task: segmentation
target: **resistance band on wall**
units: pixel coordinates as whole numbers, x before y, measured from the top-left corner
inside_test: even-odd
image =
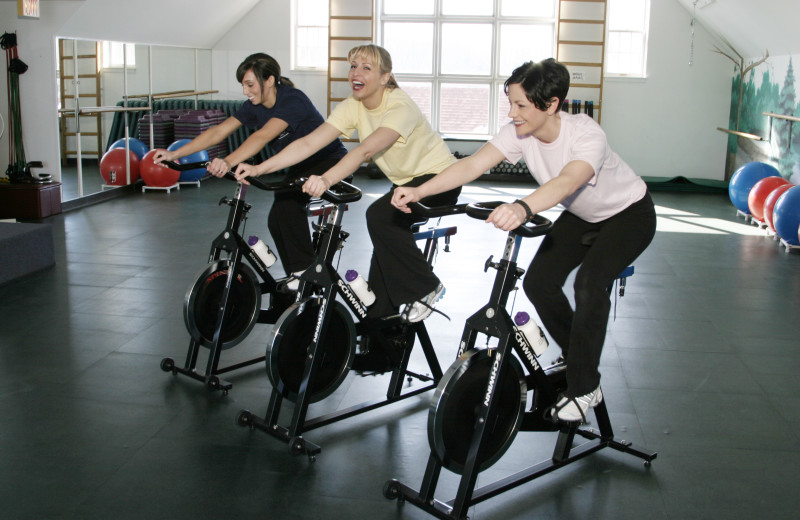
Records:
[[[6,56],[8,73],[7,78],[9,114],[8,130],[9,136],[9,163],[6,174],[12,182],[28,182],[33,179],[30,170],[31,165],[26,162],[22,136],[19,76],[27,71],[28,67],[18,56],[17,49],[17,39],[15,33],[4,33],[0,39],[0,47],[5,50]]]

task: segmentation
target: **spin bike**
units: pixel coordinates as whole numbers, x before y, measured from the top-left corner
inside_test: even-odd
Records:
[[[334,267],[333,260],[348,235],[342,228],[342,213],[336,210],[330,221],[320,229],[319,245],[315,261],[300,277],[297,301],[285,311],[276,325],[273,339],[266,352],[268,375],[273,387],[264,419],[245,409],[239,412],[236,419],[238,425],[260,430],[288,444],[290,453],[297,455],[305,453],[312,462],[321,450],[320,446],[303,438],[306,432],[409,398],[435,388],[443,374],[424,323],[407,323],[399,313],[381,317],[368,316],[367,309]],[[387,369],[391,374],[386,396],[313,418],[308,418],[309,405],[326,398],[339,387],[351,370],[358,373],[358,357],[371,355],[370,349],[386,355]],[[444,237],[447,245],[451,236],[456,233],[456,227],[435,227],[421,231],[418,224],[413,230],[417,240],[426,240],[424,252],[429,265],[433,265],[439,238]],[[418,339],[431,373],[425,375],[408,370],[412,348]],[[440,210],[431,207],[423,217],[433,218],[465,211],[467,205],[457,205]],[[279,425],[279,415],[285,398],[295,404],[289,426]],[[360,352],[356,353],[357,339],[360,344]],[[406,378],[410,388],[403,389]],[[421,384],[412,386],[413,379]]]
[[[514,325],[506,308],[509,295],[525,271],[515,264],[523,237],[543,236],[552,228],[552,222],[537,214],[532,222],[509,232],[502,259],[498,262],[486,261],[484,272],[491,268],[497,271],[489,302],[466,321],[456,361],[449,368],[434,393],[428,417],[428,437],[431,450],[421,486],[418,491],[394,479],[387,481],[382,492],[386,498],[409,502],[440,519],[464,519],[471,506],[544,475],[604,448],[610,448],[642,459],[646,468],[658,454],[634,449],[630,442],[615,439],[604,400],[593,409],[599,432],[575,422],[559,421],[551,417],[550,409],[566,389],[566,367],[562,360],[544,368],[525,336]],[[476,489],[477,475],[497,462],[512,443],[518,431],[558,431],[555,449],[550,459]],[[456,498],[445,502],[435,498],[435,492],[442,467],[461,476]],[[468,205],[466,212],[471,217],[484,220],[501,202]],[[480,334],[497,339],[496,347],[478,348],[475,341]],[[576,435],[589,441],[574,446]],[[526,412],[528,391],[533,395]]]
[[[174,375],[181,374],[205,383],[209,390],[220,390],[226,395],[233,384],[220,378],[221,374],[265,361],[264,356],[223,367],[219,367],[221,352],[237,345],[246,338],[256,323],[274,324],[295,298],[295,293],[286,289],[285,284],[292,279],[288,277],[275,280],[266,265],[240,234],[252,206],[245,201],[248,185],[238,183],[233,199],[224,196],[218,203],[230,206],[226,227],[212,242],[208,264],[187,291],[183,307],[184,321],[191,338],[184,366],[177,366],[172,358],[161,359],[161,369]],[[265,182],[257,178],[250,178],[250,184],[262,190],[271,191],[294,188],[297,181]],[[163,161],[171,169],[182,171],[205,167],[206,162],[180,164],[169,161]],[[197,365],[200,346],[210,349],[205,373],[197,372]],[[324,218],[326,207],[310,207],[309,215]],[[262,308],[262,295],[269,295],[269,306]],[[236,181],[232,173],[228,172],[224,178]]]

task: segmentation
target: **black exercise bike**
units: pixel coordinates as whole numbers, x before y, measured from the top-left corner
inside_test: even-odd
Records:
[[[205,383],[209,390],[220,390],[226,395],[233,384],[220,378],[221,374],[262,362],[266,359],[262,356],[224,367],[219,366],[222,352],[237,345],[246,338],[256,323],[274,324],[285,310],[295,301],[296,293],[285,287],[292,277],[274,278],[263,261],[242,236],[244,225],[252,206],[245,201],[248,185],[237,182],[234,198],[223,197],[218,204],[230,206],[225,228],[212,242],[208,263],[186,293],[183,308],[184,320],[191,338],[184,365],[179,367],[171,357],[161,359],[161,369],[174,375],[181,374]],[[323,195],[322,201],[312,200],[309,206],[309,215],[318,218],[318,226],[322,224],[330,213],[334,204],[341,205],[361,197],[355,188],[343,183],[352,194],[340,194],[330,190]],[[247,179],[252,186],[267,191],[295,189],[299,181],[265,182],[257,178]],[[165,166],[181,171],[205,167],[206,162],[180,164],[164,160]],[[206,371],[202,373],[196,369],[201,346],[209,349]],[[232,173],[228,172],[224,178],[237,181]],[[262,300],[266,296],[270,301],[263,309]]]
[[[466,321],[457,359],[449,368],[435,391],[428,415],[428,437],[431,450],[422,484],[418,491],[394,479],[386,482],[383,492],[386,498],[409,502],[440,519],[464,519],[471,506],[532,480],[604,448],[610,448],[641,458],[648,467],[657,454],[634,449],[629,442],[615,439],[604,400],[593,409],[599,431],[584,427],[577,422],[569,423],[552,419],[550,410],[566,387],[566,365],[561,361],[544,368],[525,336],[515,326],[506,308],[509,295],[524,272],[516,263],[522,239],[547,234],[553,225],[544,217],[537,214],[532,222],[509,232],[502,259],[498,262],[486,261],[484,272],[491,268],[497,270],[489,301]],[[552,458],[475,490],[478,475],[499,460],[514,440],[518,431],[559,431]],[[445,502],[434,497],[442,467],[461,476],[456,498]],[[485,220],[501,202],[468,205],[466,213],[473,218]],[[496,346],[489,348],[475,347],[479,335],[497,339]],[[573,447],[576,435],[590,441]],[[532,398],[528,407],[527,393],[532,391]],[[629,267],[620,277],[629,275]]]
[[[288,444],[291,454],[306,454],[312,461],[321,450],[320,446],[305,439],[303,434],[317,428],[409,398],[435,388],[443,374],[424,323],[407,323],[400,314],[378,317],[368,315],[367,309],[334,267],[334,259],[348,235],[342,228],[342,212],[336,209],[330,219],[319,231],[317,254],[315,261],[300,277],[297,301],[287,309],[276,324],[273,340],[267,348],[267,371],[273,387],[265,416],[261,419],[248,410],[241,410],[235,419],[238,425],[262,431]],[[337,389],[351,371],[363,373],[390,372],[391,376],[385,397],[313,418],[307,418],[309,405],[325,398]],[[457,227],[436,227],[424,230],[417,226],[414,238],[425,241],[424,253],[431,266],[436,255],[438,240],[445,237],[446,251],[450,236],[456,233]],[[412,372],[407,368],[416,339],[420,344],[430,371],[429,375]],[[279,416],[284,398],[294,403],[291,421],[287,426],[279,425]],[[465,211],[465,204],[441,210],[430,209],[425,216],[431,218]],[[421,385],[411,386],[412,380],[417,380]],[[404,381],[411,387],[404,390]]]

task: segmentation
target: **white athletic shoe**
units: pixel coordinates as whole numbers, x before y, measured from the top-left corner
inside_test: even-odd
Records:
[[[586,422],[586,414],[589,408],[597,406],[603,399],[601,388],[599,386],[596,390],[588,394],[579,397],[573,398],[562,397],[554,407],[554,412],[559,420],[570,422]]]
[[[406,321],[410,323],[415,323],[423,320],[426,318],[433,312],[435,303],[442,298],[445,292],[445,287],[440,283],[435,290],[416,302],[407,305],[402,314]]]
[[[299,271],[291,274],[292,278],[290,281],[285,284],[286,288],[291,291],[297,291],[299,286],[299,276],[305,271]]]

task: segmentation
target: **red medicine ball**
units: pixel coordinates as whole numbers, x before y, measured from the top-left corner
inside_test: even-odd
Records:
[[[146,153],[140,162],[139,169],[141,177],[146,185],[152,187],[170,187],[174,185],[178,182],[181,173],[168,167],[161,163],[157,164],[153,162],[153,157],[158,151],[154,149]]]

